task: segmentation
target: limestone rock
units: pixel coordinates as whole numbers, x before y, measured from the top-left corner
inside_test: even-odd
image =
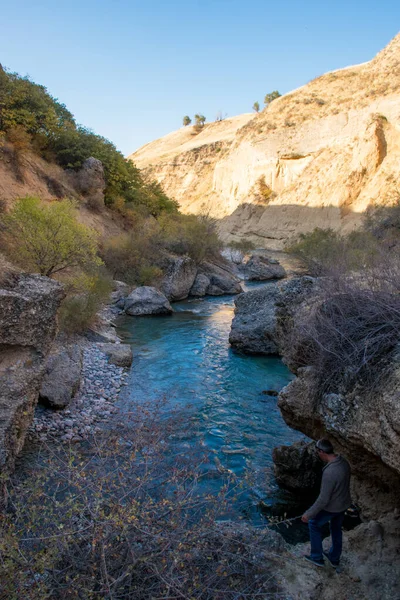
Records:
[[[0,290],[0,344],[14,346],[30,347],[41,353],[46,353],[54,337],[56,330],[55,314],[64,295],[63,286],[56,281],[37,275],[18,275],[12,274],[4,284],[4,288]]]
[[[293,492],[308,494],[318,490],[320,484],[323,465],[316,454],[314,442],[308,443],[302,441],[294,443],[290,446],[279,446],[274,448],[272,456],[274,463],[274,472],[278,485]]]
[[[190,290],[190,296],[201,297],[205,296],[210,285],[210,280],[205,274],[199,273],[196,277],[192,287]]]
[[[129,367],[132,363],[133,358],[131,346],[128,344],[99,343],[98,346],[102,352],[106,354],[110,363],[114,364],[121,367]]]
[[[261,281],[286,278],[286,272],[276,259],[256,254],[252,254],[243,269],[245,278],[249,280]]]
[[[66,346],[58,345],[51,352],[46,362],[46,368],[39,394],[39,398],[42,403],[54,409],[61,409],[66,407],[79,389],[81,379],[82,363],[82,348],[77,344],[71,344]]]
[[[116,280],[114,280],[113,283],[113,290],[111,294],[111,298],[113,302],[117,303],[128,296],[131,289],[129,285],[124,282]]]
[[[0,472],[6,474],[12,471],[16,457],[23,447],[26,432],[31,422],[45,368],[45,358],[56,332],[56,314],[60,303],[64,295],[63,286],[53,280],[36,275],[19,275],[11,275],[0,291]]]
[[[229,266],[221,261],[221,263],[217,264],[209,262],[203,262],[199,267],[199,274],[204,275],[209,279],[210,283],[206,290],[206,295],[213,295],[217,296],[227,294],[239,294],[243,291],[238,277],[234,274]]]
[[[167,298],[159,291],[155,288],[150,286],[143,286],[135,289],[126,299],[124,309],[127,315],[136,316],[170,314],[173,312],[172,308]]]
[[[260,289],[254,290],[240,294],[235,300],[235,315],[233,320],[229,337],[230,344],[239,351],[251,354],[277,354],[279,350],[276,330],[277,326],[276,311],[276,303],[280,296],[280,292],[276,285],[271,284]]]
[[[191,288],[195,280],[197,272],[197,266],[191,258],[186,256],[180,257],[169,257],[165,266],[165,273],[159,290],[171,301],[176,301],[184,299],[188,297]]]

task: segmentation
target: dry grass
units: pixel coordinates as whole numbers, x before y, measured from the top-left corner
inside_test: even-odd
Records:
[[[393,39],[391,43],[372,60],[367,63],[325,74],[317,77],[301,88],[274,101],[256,117],[256,121],[246,124],[241,130],[241,136],[254,133],[255,125],[268,130],[271,122],[277,127],[289,127],[288,123],[298,124],[306,121],[328,116],[345,110],[361,108],[368,105],[374,97],[384,97],[400,91],[400,34]]]

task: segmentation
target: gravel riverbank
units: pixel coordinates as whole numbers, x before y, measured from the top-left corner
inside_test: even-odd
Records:
[[[99,431],[101,422],[109,419],[112,414],[116,412],[115,402],[122,387],[127,385],[126,381],[128,376],[126,369],[114,365],[108,362],[106,355],[98,347],[96,343],[85,345],[83,352],[83,365],[80,389],[69,405],[65,410],[55,411],[38,405],[28,434],[30,438],[45,442],[55,437],[67,442],[79,442]]]

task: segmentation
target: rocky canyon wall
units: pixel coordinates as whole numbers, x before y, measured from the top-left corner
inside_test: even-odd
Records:
[[[318,226],[349,230],[358,226],[368,205],[391,200],[400,172],[400,34],[370,62],[326,74],[273,102],[258,115],[247,114],[206,125],[198,134],[193,127],[183,128],[143,147],[130,156],[137,166],[162,183],[166,192],[177,199],[183,211],[196,213],[206,210],[220,220],[220,231],[225,240],[249,238],[259,246],[279,249],[292,237]]]

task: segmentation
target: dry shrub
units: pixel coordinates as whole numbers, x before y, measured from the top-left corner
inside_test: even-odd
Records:
[[[12,599],[39,600],[50,597],[54,600],[69,599],[151,600],[155,598],[193,600],[236,600],[240,598],[282,599],[288,596],[281,592],[275,574],[282,562],[283,542],[279,535],[269,531],[258,532],[250,527],[215,522],[227,506],[228,492],[234,493],[235,481],[227,479],[219,492],[212,495],[202,492],[202,484],[209,458],[196,449],[193,456],[179,441],[182,430],[188,428],[185,419],[176,414],[167,419],[160,403],[150,406],[137,406],[133,413],[121,415],[121,423],[115,422],[115,431],[89,439],[81,447],[55,444],[43,450],[42,467],[9,486],[8,510],[0,522],[0,596]]]
[[[285,342],[285,354],[290,365],[296,369],[305,366],[312,366],[320,393],[345,393],[359,384],[372,393],[387,374],[400,339],[400,262],[397,257],[392,257],[390,261],[383,261],[378,267],[356,274],[343,272],[331,275],[320,281],[313,296],[300,306],[293,317],[293,325]]]

